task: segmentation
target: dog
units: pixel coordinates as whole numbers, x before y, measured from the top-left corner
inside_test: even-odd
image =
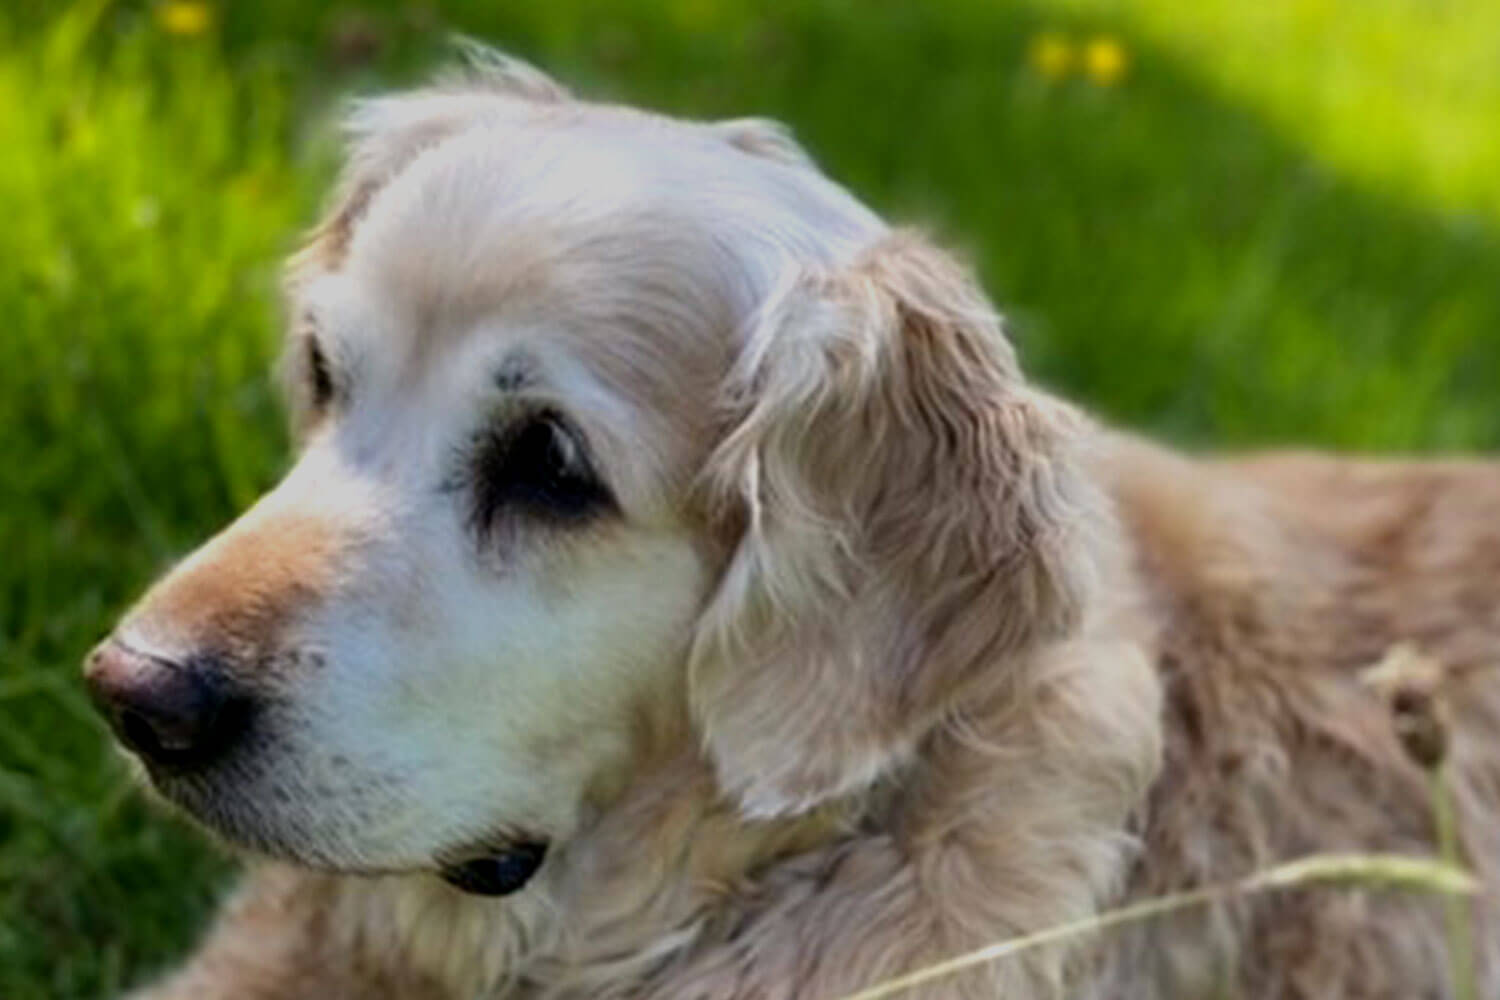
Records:
[[[756,119],[703,123],[584,101],[524,62],[480,51],[460,77],[352,106],[347,163],[330,211],[288,266],[286,375],[300,454],[282,483],[150,589],[85,663],[89,691],[158,794],[254,860],[195,956],[139,998],[834,1000],[971,949],[1088,918],[1129,901],[1229,881],[1319,851],[1437,852],[1431,760],[1416,759],[1369,669],[1398,649],[1441,673],[1439,748],[1463,860],[1483,886],[1463,907],[1480,994],[1500,996],[1500,671],[1500,466],[1479,461],[1381,462],[1304,454],[1191,458],[1108,428],[1026,380],[995,311],[966,269],[919,232],[892,228],[823,173],[780,125]],[[1440,899],[1353,886],[1264,893],[1032,949],[924,982],[905,995],[935,998],[1441,998],[1459,989]]]

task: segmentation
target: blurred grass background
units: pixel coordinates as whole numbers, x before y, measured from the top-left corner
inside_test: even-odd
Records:
[[[0,998],[107,997],[186,948],[228,872],[198,837],[145,805],[113,758],[77,684],[79,658],[153,575],[274,481],[288,450],[266,368],[276,349],[277,260],[313,216],[334,164],[337,95],[415,81],[439,60],[447,32],[461,29],[536,61],[582,91],[702,117],[765,114],[788,120],[824,167],[890,216],[925,220],[972,256],[1013,321],[1033,373],[1112,419],[1192,445],[1253,446],[1296,441],[1341,448],[1411,451],[1495,449],[1500,435],[1500,5],[1487,0],[1060,0],[924,2],[685,0],[311,4],[290,0],[227,4],[13,0],[0,11],[0,441],[6,456],[0,490]]]

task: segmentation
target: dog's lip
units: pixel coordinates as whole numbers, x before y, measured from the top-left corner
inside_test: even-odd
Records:
[[[533,834],[517,834],[444,851],[424,861],[381,863],[333,856],[292,839],[272,836],[262,827],[237,823],[226,824],[223,813],[183,793],[194,787],[192,782],[147,766],[131,757],[146,786],[167,805],[204,829],[230,851],[252,858],[274,861],[329,875],[360,877],[438,876],[461,891],[481,896],[503,896],[519,891],[537,874],[548,851],[549,839]]]
[[[361,878],[430,877],[434,874],[461,891],[478,896],[506,896],[521,890],[536,874],[545,859],[550,844],[541,840],[518,841],[504,847],[498,846],[470,851],[427,862],[383,864],[348,861],[305,849],[282,840],[270,840],[260,833],[242,828],[232,831],[219,828],[197,814],[175,803],[171,803],[209,831],[226,848],[247,858],[272,861],[334,876]]]
[[[540,868],[545,858],[548,846],[545,841],[530,840],[518,842],[502,849],[488,852],[443,865],[439,872],[443,879],[460,890],[471,894],[489,896],[506,896],[518,891],[528,883]]]

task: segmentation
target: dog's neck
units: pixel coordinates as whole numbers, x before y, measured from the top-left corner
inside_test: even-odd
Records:
[[[749,822],[715,788],[711,768],[688,740],[675,753],[638,761],[634,779],[549,858],[541,874],[520,893],[501,899],[466,895],[427,875],[339,879],[334,927],[350,935],[354,951],[380,963],[398,956],[402,964],[444,985],[455,998],[497,997],[520,982],[577,995],[592,995],[607,983],[642,977],[677,952],[733,933],[720,917],[726,900],[767,866],[799,856],[822,857],[817,849],[856,832],[878,796],[849,799],[797,817]],[[642,948],[644,941],[672,947]]]

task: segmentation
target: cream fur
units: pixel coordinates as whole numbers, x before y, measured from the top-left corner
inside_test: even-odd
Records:
[[[827,1000],[972,947],[1321,849],[1433,850],[1426,785],[1358,671],[1410,641],[1454,671],[1452,748],[1467,858],[1490,882],[1475,907],[1486,996],[1500,991],[1495,872],[1500,856],[1500,468],[1485,464],[1355,463],[1306,455],[1225,462],[1188,459],[1106,431],[1026,381],[991,306],[960,266],[915,234],[895,233],[819,172],[781,127],[753,119],[706,125],[577,101],[533,68],[487,53],[478,72],[432,90],[363,102],[352,112],[350,161],[333,209],[293,264],[288,373],[306,442],[296,470],[252,512],[162,581],[120,627],[136,646],[175,656],[215,642],[253,687],[278,699],[271,739],[234,774],[160,789],[232,841],[266,852],[192,960],[142,995],[153,1000],[284,998]],[[1449,990],[1440,912],[1431,900],[1326,889],[1266,898],[1023,956],[932,984],[918,996],[957,997],[1440,997]],[[467,434],[523,405],[549,405],[575,420],[619,502],[617,517],[574,529],[509,523],[499,549],[474,542],[444,477]],[[532,884],[503,900],[462,895],[431,874],[453,852],[514,830],[548,836],[554,849]],[[318,414],[307,395],[307,337],[324,344],[340,395]]]

